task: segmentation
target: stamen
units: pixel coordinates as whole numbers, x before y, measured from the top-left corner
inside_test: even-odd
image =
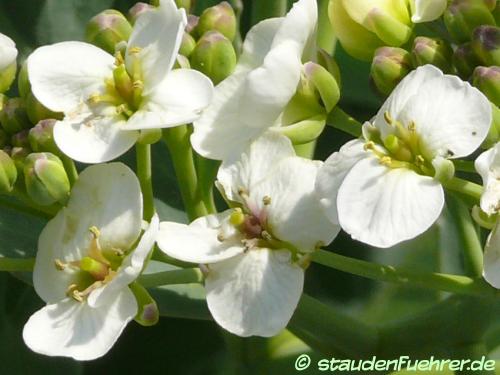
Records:
[[[64,270],[68,266],[67,263],[63,263],[60,259],[56,259],[54,262],[56,269],[60,271]]]
[[[144,84],[142,80],[135,80],[133,83],[133,87],[134,89],[138,89],[142,90],[144,88]]]
[[[114,56],[115,58],[115,63],[114,61],[115,66],[119,66],[123,64],[124,64],[124,59],[121,52],[116,52]]]
[[[271,204],[271,197],[269,196],[264,196],[263,199],[263,203],[266,207],[267,206]]]
[[[385,112],[384,113],[384,118],[387,124],[389,125],[393,125],[393,119],[389,112],[387,111]]]
[[[131,47],[128,51],[129,54],[136,54],[141,52],[142,50],[142,48],[137,46],[133,46],[135,47]]]
[[[225,241],[225,237],[222,233],[218,233],[217,238],[217,239],[219,242],[223,242]]]

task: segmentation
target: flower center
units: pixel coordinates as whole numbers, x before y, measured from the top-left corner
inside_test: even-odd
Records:
[[[405,125],[399,121],[393,119],[389,112],[385,112],[384,116],[386,123],[395,130],[390,134],[383,138],[378,129],[374,126],[370,124],[366,130],[365,135],[367,141],[364,146],[365,150],[370,151],[379,159],[380,163],[390,168],[406,168],[411,169],[422,175],[435,176],[435,171],[430,160],[426,158],[418,135],[416,131],[416,124],[412,121],[405,126]]]
[[[121,264],[125,253],[120,249],[102,249],[99,241],[100,231],[95,227],[91,227],[89,231],[92,236],[86,256],[79,260],[65,263],[58,259],[55,260],[55,266],[57,270],[62,271],[68,270],[77,273],[76,282],[68,286],[67,293],[68,296],[79,302],[83,302],[91,292],[109,283],[116,275],[116,271]]]

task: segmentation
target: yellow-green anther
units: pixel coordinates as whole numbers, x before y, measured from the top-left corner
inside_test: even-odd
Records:
[[[447,29],[456,43],[463,43],[470,41],[473,31],[477,26],[484,25],[495,25],[495,20],[489,8],[489,5],[483,0],[453,0],[445,12],[443,17]]]
[[[392,47],[383,47],[376,50],[371,66],[370,75],[372,81],[379,92],[387,97],[392,92],[397,85],[412,69],[410,53],[402,48]]]
[[[199,19],[196,32],[200,36],[201,36],[210,31],[216,31],[222,34],[232,42],[235,37],[237,29],[237,20],[233,9],[229,3],[224,1],[217,5],[204,10]]]
[[[130,117],[133,115],[133,111],[131,110],[127,104],[119,104],[115,109],[117,115],[124,115],[128,117]]]
[[[435,65],[445,72],[449,72],[453,69],[451,63],[453,52],[451,46],[445,41],[441,39],[424,37],[420,36],[420,37],[415,38],[411,55],[412,62],[415,67],[430,64]]]
[[[387,124],[389,125],[393,125],[394,120],[393,119],[389,112],[387,111],[385,112],[384,113],[384,118]]]
[[[480,58],[482,65],[491,66],[500,66],[500,28],[495,26],[480,26],[475,29],[473,33],[472,46],[476,55]]]
[[[245,216],[241,209],[240,208],[236,208],[234,212],[230,215],[230,220],[229,218],[231,225],[237,227],[244,223],[245,217]]]
[[[96,280],[104,280],[109,272],[109,267],[106,265],[90,257],[83,257],[80,261],[80,269],[88,273]]]
[[[91,19],[87,25],[86,34],[86,40],[91,43],[103,49],[109,53],[114,54],[116,45],[123,41],[127,41],[132,31],[132,27],[126,17],[120,12],[116,10],[110,9],[103,11]]]
[[[485,67],[479,66],[474,70],[473,77],[473,85],[483,92],[487,96],[490,101],[498,107],[500,106],[500,67],[498,66]]]
[[[116,67],[113,71],[114,84],[115,88],[118,93],[125,101],[130,103],[133,99],[134,85],[131,78],[128,73],[124,64],[123,64]]]
[[[20,98],[12,98],[5,101],[2,109],[0,112],[0,122],[4,130],[9,134],[14,134],[20,131],[25,129],[29,129],[32,125],[29,119],[26,111],[26,107],[24,101]]]
[[[8,154],[2,150],[0,150],[0,194],[9,194],[13,189],[15,183],[17,179],[17,170],[14,162]]]
[[[158,323],[159,319],[159,311],[157,305],[155,301],[144,287],[138,283],[134,282],[129,286],[135,297],[137,302],[138,307],[138,311],[135,317],[135,321],[143,326],[152,326]]]

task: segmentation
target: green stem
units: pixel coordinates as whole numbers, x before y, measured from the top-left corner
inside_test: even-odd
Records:
[[[155,248],[150,259],[160,262],[172,265],[183,268],[192,268],[197,266],[196,264],[192,263],[185,262],[169,256],[164,253],[156,247]]]
[[[157,273],[149,274],[144,274],[139,277],[138,282],[144,287],[148,288],[165,285],[183,284],[194,283],[201,283],[203,280],[203,275],[201,271],[197,268],[191,268],[189,269],[178,270],[172,271],[166,271]]]
[[[34,258],[23,259],[17,258],[10,258],[0,257],[0,271],[13,272],[32,272],[35,262]]]
[[[483,190],[482,186],[466,180],[456,177],[455,177],[443,184],[446,189],[460,193],[471,197],[478,201],[480,200]]]
[[[252,0],[252,8],[251,6],[252,16],[251,21],[253,25],[265,19],[275,17],[280,17],[285,15],[287,10],[287,0]]]
[[[62,154],[60,158],[67,173],[69,181],[71,186],[73,186],[78,179],[78,172],[75,165],[74,161],[67,156]]]
[[[189,220],[191,221],[199,217],[206,215],[207,211],[203,203],[198,187],[198,182],[194,159],[190,141],[191,129],[186,125],[184,125],[164,130],[163,137],[170,152],[179,186]]]
[[[449,274],[420,272],[413,270],[378,264],[352,258],[329,252],[323,250],[319,250],[313,254],[312,259],[316,263],[345,272],[371,279],[395,283],[403,285],[423,287],[436,290],[468,295],[484,296],[488,296],[492,297],[500,295],[500,293],[490,286],[482,279],[474,279],[469,277]]]
[[[360,137],[362,133],[362,124],[351,116],[346,113],[337,106],[329,115],[327,119],[327,125],[335,128],[345,132],[355,137]]]
[[[220,165],[220,161],[212,160],[204,158],[199,155],[196,155],[195,160],[198,179],[198,187],[199,193],[208,213],[211,214],[216,213],[217,211],[214,199],[214,184]]]
[[[53,215],[39,210],[26,205],[18,203],[12,200],[6,199],[2,197],[0,197],[0,206],[3,207],[15,210],[23,213],[42,218],[47,219],[49,219],[53,217]]]
[[[335,51],[336,39],[329,19],[328,10],[330,0],[319,0],[318,13],[319,18],[318,23],[318,27],[317,40],[318,46],[324,50],[331,55],[333,55]]]
[[[464,263],[467,274],[473,277],[481,277],[483,268],[483,251],[476,225],[473,221],[468,208],[461,199],[450,194],[447,198],[448,202],[448,206],[455,220],[464,251]]]
[[[152,183],[151,162],[151,145],[137,143],[136,148],[137,173],[140,183],[141,189],[143,196],[144,205],[143,218],[149,222],[155,213],[153,189]]]
[[[474,162],[466,160],[455,160],[453,161],[455,168],[455,170],[458,171],[470,173],[476,173]]]

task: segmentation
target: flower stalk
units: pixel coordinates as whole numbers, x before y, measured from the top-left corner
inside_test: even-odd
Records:
[[[153,216],[155,212],[151,168],[151,147],[149,144],[145,145],[138,143],[136,146],[137,170],[137,174],[140,182],[144,206],[143,219],[149,222]]]

